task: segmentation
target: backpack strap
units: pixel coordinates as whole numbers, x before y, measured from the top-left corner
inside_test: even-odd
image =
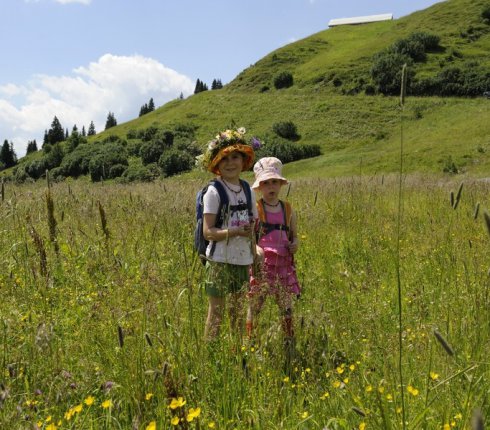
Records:
[[[248,182],[244,180],[240,179],[240,183],[245,193],[246,198],[247,202],[247,207],[250,221],[253,217],[252,200],[252,193],[251,188]]]
[[[288,237],[290,240],[291,230],[290,232],[291,212],[291,206],[289,202],[279,201],[281,206],[284,222],[283,224],[275,224],[267,222],[266,210],[265,210],[263,198],[261,198],[257,203],[257,209],[259,217],[259,224],[256,235],[257,241],[263,236],[275,230],[281,230],[287,232]]]
[[[229,206],[229,202],[228,195],[223,185],[220,181],[215,178],[209,182],[208,186],[210,185],[214,186],[218,193],[219,197],[219,202],[218,211],[216,216],[215,227],[220,228],[224,221],[226,212],[228,211]],[[210,256],[213,256],[216,246],[217,241],[212,241],[210,252]]]

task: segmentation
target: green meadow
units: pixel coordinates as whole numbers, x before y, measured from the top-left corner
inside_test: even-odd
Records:
[[[202,145],[232,122],[267,142],[275,122],[292,121],[298,127],[299,143],[320,145],[321,156],[286,164],[283,171],[292,184],[281,191],[298,213],[300,248],[295,258],[303,294],[294,302],[295,345],[291,356],[286,352],[277,308],[270,299],[265,305],[254,341],[232,331],[227,317],[218,341],[209,343],[202,338],[207,310],[203,267],[192,249],[196,193],[211,176],[197,171],[144,183],[90,182],[89,178],[15,183],[12,167],[1,172],[0,215],[0,323],[1,333],[0,428],[29,430],[98,429],[162,430],[173,429],[429,430],[482,429],[490,420],[490,178],[490,101],[483,97],[407,97],[402,107],[398,97],[352,91],[367,85],[373,55],[399,39],[417,31],[433,32],[441,37],[441,49],[414,66],[418,77],[432,76],[449,63],[462,68],[477,60],[481,67],[489,66],[490,32],[479,16],[487,0],[450,0],[398,20],[362,26],[332,28],[276,50],[242,72],[222,89],[204,92],[170,102],[155,111],[90,137],[85,145],[97,145],[112,134],[126,140],[130,132],[188,124],[195,128],[195,139]],[[293,87],[274,90],[272,79],[281,70],[294,74]],[[20,160],[19,166],[42,157],[43,149]],[[134,155],[129,164],[141,164],[141,159]]]
[[[301,246],[296,259],[303,292],[295,304],[296,350],[291,365],[287,367],[278,313],[273,301],[268,302],[261,316],[257,337],[252,343],[230,331],[227,318],[218,342],[207,344],[202,337],[208,302],[202,288],[203,270],[192,249],[194,195],[205,179],[171,179],[148,184],[118,185],[67,181],[47,186],[46,182],[19,186],[6,185],[1,203],[0,272],[2,347],[2,371],[0,399],[0,420],[3,428],[36,429],[282,429],[468,429],[474,415],[488,416],[490,333],[490,220],[484,211],[490,207],[488,181],[417,175],[386,175],[364,174],[334,179],[306,178],[294,180],[283,193],[298,211]]]

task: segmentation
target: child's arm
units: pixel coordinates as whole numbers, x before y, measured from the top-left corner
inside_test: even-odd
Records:
[[[221,228],[215,227],[216,219],[216,214],[205,213],[203,217],[203,234],[205,239],[209,241],[220,241],[227,240],[232,237],[238,236],[249,237],[251,233],[251,228],[250,224],[228,228]]]
[[[293,255],[297,251],[299,246],[299,242],[297,234],[297,219],[296,214],[292,208],[291,211],[290,232],[291,238],[289,246],[289,250]]]

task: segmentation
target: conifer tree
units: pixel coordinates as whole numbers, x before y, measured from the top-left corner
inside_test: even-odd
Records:
[[[67,140],[69,137],[69,132],[67,127],[65,130],[65,136],[64,140]]]
[[[47,139],[46,143],[52,144],[52,145],[62,141],[65,140],[65,133],[61,124],[56,116],[55,116],[51,125],[50,129],[47,133]]]
[[[155,106],[153,98],[150,98],[148,105],[148,112],[153,112],[155,110]]]
[[[81,136],[82,135],[84,137],[86,137],[86,133],[85,126],[82,126]]]
[[[202,91],[202,86],[203,84],[199,78],[198,78],[196,82],[194,93],[195,94],[196,94]]]
[[[106,130],[113,127],[117,125],[117,121],[114,115],[114,113],[110,112],[109,111],[106,122],[105,129]]]
[[[26,152],[26,156],[27,155],[33,152],[37,152],[38,150],[37,143],[35,139],[32,141],[28,141]]]
[[[92,136],[96,134],[96,132],[95,127],[93,122],[92,120],[89,126],[87,134],[88,136]]]
[[[4,142],[0,150],[0,164],[7,168],[11,167],[17,164],[17,157],[13,148],[13,143],[9,143],[8,140],[4,140]]]

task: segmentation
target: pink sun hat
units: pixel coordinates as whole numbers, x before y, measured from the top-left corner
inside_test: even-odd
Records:
[[[283,185],[288,183],[287,179],[282,176],[282,162],[278,158],[274,157],[264,157],[257,161],[254,166],[255,181],[252,186],[253,189],[258,189],[261,182],[271,179],[277,179],[282,181]]]

